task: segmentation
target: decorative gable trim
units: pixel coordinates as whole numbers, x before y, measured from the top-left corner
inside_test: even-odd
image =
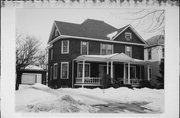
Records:
[[[144,44],[147,44],[145,40],[141,37],[137,31],[130,25],[130,24],[126,27],[120,32],[115,36],[114,36],[112,40],[114,40],[121,34],[128,28],[130,28],[138,37]]]
[[[53,26],[49,37],[49,41],[47,42],[50,42],[51,38],[53,41],[54,39],[52,39],[53,34],[53,32],[57,30],[60,36],[61,34],[61,33],[57,26],[57,25],[54,21]],[[56,36],[56,38],[57,38],[57,37]]]

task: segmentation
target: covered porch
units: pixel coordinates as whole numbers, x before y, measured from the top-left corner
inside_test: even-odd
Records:
[[[138,87],[140,84],[144,75],[143,74],[144,67],[143,64],[146,63],[142,60],[140,60],[134,59],[128,56],[123,53],[114,53],[116,54],[106,55],[82,55],[76,58],[73,62],[76,63],[73,65],[76,65],[74,69],[78,71],[73,73],[75,78],[74,81],[74,86],[83,86],[81,87],[88,86],[102,86],[101,82],[103,78],[102,78],[104,74],[109,75],[111,79],[111,81],[110,79],[111,84],[116,84],[120,86],[123,85],[131,85],[134,87]]]

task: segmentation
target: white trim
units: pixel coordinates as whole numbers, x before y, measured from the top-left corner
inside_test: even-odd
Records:
[[[102,53],[102,45],[104,44],[105,45],[106,53],[105,55],[107,55],[107,45],[111,45],[112,51],[111,55],[112,54],[114,54],[114,44],[104,43],[100,43],[100,55],[104,55]]]
[[[54,20],[51,32],[49,37],[49,41],[52,37],[53,33],[55,31],[55,27],[59,32],[59,35],[61,35],[61,33],[58,28],[56,23],[55,22]],[[50,40],[53,41],[55,39]]]
[[[125,32],[125,38],[127,41],[131,41],[132,39],[132,33],[130,32]],[[127,38],[127,35],[130,35],[130,39]]]
[[[55,32],[55,37],[57,37],[59,33],[58,29],[56,27]]]
[[[150,81],[152,78],[152,69],[148,64],[148,80]],[[151,78],[150,79],[150,74],[151,74]],[[149,70],[151,70],[151,73],[150,72]]]
[[[62,40],[61,43],[61,54],[68,54],[69,52],[69,40]],[[67,41],[67,52],[64,52],[63,47],[63,42],[66,41]]]
[[[129,42],[116,41],[112,40],[101,39],[91,38],[84,37],[72,36],[65,35],[61,35],[55,38],[55,39],[48,43],[51,44],[60,39],[67,38],[73,38],[87,40],[97,41],[104,42],[116,43],[123,44],[136,45],[142,46],[146,46],[148,44],[131,43]]]
[[[82,44],[83,42],[87,43],[87,54],[85,54],[85,55],[88,55],[89,54],[89,42],[88,41],[81,41],[80,54],[82,54]],[[84,55],[84,54],[83,55]]]
[[[61,79],[68,79],[69,77],[69,62],[61,62]],[[63,64],[67,64],[67,78],[63,78],[62,75],[62,66]]]
[[[77,77],[79,77],[79,74],[78,73],[79,73],[79,64],[82,64],[83,65],[83,63],[82,62],[79,62],[77,63]],[[85,65],[89,65],[89,76],[87,76],[87,77],[90,77],[91,73],[90,69],[92,68],[90,67],[90,63],[87,63],[85,62]],[[86,77],[86,76],[85,77]]]
[[[130,47],[130,57],[132,57],[132,46],[125,46],[125,55],[127,51],[127,47]],[[129,56],[129,55],[128,54],[128,56]]]
[[[58,63],[56,63],[53,65],[53,80],[57,79],[58,78]],[[57,66],[57,70],[55,71],[55,67]],[[55,74],[55,73],[57,73]],[[55,76],[56,75],[56,76]]]
[[[143,43],[146,43],[143,45],[147,45],[146,41],[142,38],[136,30],[129,24],[129,25],[125,27],[127,28],[125,28],[114,37],[113,37],[112,41],[113,40],[116,38],[123,32],[128,28],[132,28],[131,29],[138,37]]]

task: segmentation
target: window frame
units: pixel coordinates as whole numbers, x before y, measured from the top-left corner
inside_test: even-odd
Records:
[[[69,40],[62,40],[61,43],[61,54],[68,54],[69,52]],[[67,52],[64,52],[63,48],[63,44],[65,44],[62,42],[67,41]]]
[[[81,62],[80,63],[77,63],[77,77],[81,77],[79,76],[79,66],[81,64],[83,65],[83,63]],[[86,65],[89,65],[89,76],[87,76],[87,77],[90,77],[91,74],[91,71],[90,71],[91,67],[90,67],[90,63],[85,63],[85,67]],[[86,77],[86,76],[85,77]]]
[[[59,34],[59,33],[58,29],[55,29],[55,34],[54,34],[56,38]]]
[[[69,79],[69,62],[61,62],[61,79]],[[67,77],[65,78],[62,77],[62,71],[63,73],[62,69],[62,65],[65,64],[67,64]]]
[[[129,41],[132,39],[132,33],[130,32],[125,32],[125,38],[128,42]],[[129,38],[128,39],[128,37],[129,37]]]
[[[114,52],[114,44],[102,43],[100,45],[100,55],[108,55],[108,48],[107,48],[109,44],[111,46],[112,52],[111,54],[115,53]],[[105,45],[105,54],[102,54],[103,50],[102,52],[103,48],[102,50],[103,45]]]
[[[81,55],[88,55],[89,53],[89,42],[87,41],[81,41],[81,46],[80,51]],[[83,47],[82,46],[83,42],[87,43],[87,53],[86,54],[82,54],[83,51]]]
[[[130,47],[130,57],[132,57],[132,46],[125,46],[125,53],[128,57],[129,55],[128,56],[126,52],[128,52],[127,49],[127,47]]]
[[[55,63],[53,66],[53,80],[57,79],[58,77],[58,63]],[[57,70],[55,71],[56,66],[57,66]],[[55,75],[56,73],[56,77]]]
[[[152,49],[150,48],[147,49],[148,53],[148,60],[151,60],[152,58]]]

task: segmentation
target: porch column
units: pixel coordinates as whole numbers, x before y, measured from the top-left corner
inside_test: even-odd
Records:
[[[130,62],[128,62],[128,84],[130,84]]]
[[[141,78],[141,68],[142,66],[140,64],[140,80]]]
[[[107,76],[109,73],[109,62],[107,62]]]
[[[149,70],[147,70],[148,72],[147,76],[148,74],[148,82],[150,79],[149,74],[150,76],[149,67],[150,69],[149,63],[147,69]]]
[[[126,75],[126,71],[125,62],[124,65],[124,76],[123,74],[124,82],[123,83],[125,84]]]
[[[112,77],[111,82],[112,84],[113,82],[113,61],[111,61],[111,79]]]
[[[82,75],[82,89],[84,87],[84,83],[85,73],[85,60],[83,60]]]

